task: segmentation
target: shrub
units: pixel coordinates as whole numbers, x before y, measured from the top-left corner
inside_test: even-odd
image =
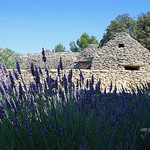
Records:
[[[5,48],[7,49],[1,49],[0,47],[0,61],[4,63],[5,63],[6,67],[9,69],[14,69],[15,67],[15,60],[18,59],[20,63],[21,66],[22,64],[22,60],[19,55],[20,54],[17,54],[13,51],[9,49]]]

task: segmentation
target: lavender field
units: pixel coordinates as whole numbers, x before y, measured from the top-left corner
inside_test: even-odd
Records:
[[[150,127],[150,97],[148,93],[150,90],[150,84],[144,85],[141,84],[141,88],[137,87],[137,92],[133,88],[131,93],[126,92],[122,86],[122,91],[118,92],[116,87],[112,89],[112,83],[108,92],[101,90],[101,81],[94,83],[94,76],[89,80],[85,81],[81,70],[80,73],[80,80],[76,80],[76,84],[72,82],[72,71],[71,69],[69,75],[65,75],[60,73],[63,68],[61,58],[58,67],[58,75],[56,79],[51,78],[49,71],[46,67],[46,58],[44,50],[42,52],[42,58],[45,65],[45,71],[48,76],[44,79],[42,70],[31,64],[31,72],[34,78],[35,82],[30,84],[30,88],[27,88],[22,77],[18,61],[16,59],[16,69],[12,72],[8,72],[4,64],[1,64],[1,70],[3,74],[1,79],[0,90],[0,149],[5,150],[59,150],[148,150],[150,146],[150,137],[149,132],[141,132],[141,129]],[[86,86],[82,87],[83,81],[86,82]],[[18,84],[15,84],[15,80],[18,80]],[[41,81],[45,81],[43,85]]]

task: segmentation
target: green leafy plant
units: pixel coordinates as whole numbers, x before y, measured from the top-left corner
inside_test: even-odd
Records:
[[[0,60],[3,64],[4,62],[8,70],[9,69],[14,69],[16,65],[15,62],[16,58],[20,63],[21,66],[22,64],[22,60],[19,55],[20,54],[17,54],[13,51],[7,48],[5,49],[0,48]]]

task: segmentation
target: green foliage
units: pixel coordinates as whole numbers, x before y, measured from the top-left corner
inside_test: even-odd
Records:
[[[137,38],[138,42],[139,42],[145,47],[150,50],[150,12],[147,12],[147,14],[141,13],[143,14],[139,15],[137,22],[137,31],[136,35],[137,33]]]
[[[111,24],[106,28],[106,32],[103,37],[101,41],[100,40],[100,45],[101,47],[105,45],[115,34],[121,32],[125,32],[129,34],[135,39],[142,45],[148,49],[150,50],[150,12],[148,12],[145,14],[143,13],[138,16],[137,20],[133,20],[128,14],[119,15],[119,16],[114,19],[116,20],[111,21]]]
[[[70,44],[70,50],[73,52],[79,52],[83,50],[90,44],[98,44],[98,41],[97,41],[95,36],[91,36],[91,38],[88,34],[84,33],[83,33],[80,38],[80,39],[77,40],[76,45],[74,41],[71,41]]]
[[[74,41],[71,41],[69,45],[70,45],[70,50],[73,52],[80,52],[80,50]]]
[[[135,36],[136,25],[136,21],[134,21],[131,17],[130,18],[128,14],[122,14],[124,15],[120,15],[115,18],[115,20],[111,21],[111,24],[107,27],[105,31],[106,31],[106,32],[103,37],[103,38],[100,42],[100,46],[104,46],[106,42],[107,43],[116,33],[123,32],[125,32],[129,34],[133,37]]]
[[[5,63],[6,67],[9,69],[13,69],[17,66],[16,65],[15,61],[17,58],[20,63],[21,65],[22,63],[22,61],[19,55],[20,54],[17,54],[13,51],[12,50],[5,48],[7,49],[0,49],[0,61],[4,63]]]
[[[52,52],[48,49],[46,49],[45,52]]]
[[[65,48],[61,43],[56,46],[55,47],[52,51],[53,52],[65,52]]]

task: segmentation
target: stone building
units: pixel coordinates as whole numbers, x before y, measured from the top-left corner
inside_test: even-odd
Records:
[[[87,45],[89,46],[83,50],[83,51],[78,54],[80,55],[77,55],[77,61],[75,62],[74,69],[79,69],[77,68],[84,69],[91,69],[91,65],[95,56],[97,51],[99,50],[98,45],[99,44],[89,44],[91,45]]]
[[[94,76],[95,85],[101,79],[101,89],[109,91],[110,85],[112,80],[113,86],[116,85],[118,91],[122,91],[122,85],[127,91],[131,91],[131,86],[136,89],[136,85],[141,86],[141,83],[145,84],[150,83],[150,52],[134,39],[126,33],[122,32],[117,34],[101,48],[95,44],[91,44],[81,52],[58,52],[60,53],[46,52],[47,60],[45,64],[42,60],[42,53],[22,55],[23,60],[23,64],[26,70],[22,71],[25,80],[29,85],[29,82],[34,81],[34,79],[30,71],[29,71],[31,63],[38,67],[39,66],[43,69],[48,68],[50,72],[52,78],[57,78],[57,69],[59,62],[61,56],[62,60],[64,70],[60,73],[62,74],[65,73],[67,76],[72,68],[73,70],[73,81],[75,84],[77,79],[80,80],[80,72],[79,68],[82,69],[82,73],[84,77],[84,81],[92,79],[91,78],[93,74]]]
[[[47,61],[46,63],[46,67],[49,69],[57,69],[59,62],[61,56],[64,68],[65,69],[81,69],[102,70],[133,70],[146,71],[150,71],[150,51],[145,48],[138,42],[125,32],[121,32],[121,33],[116,34],[111,40],[106,43],[106,45],[101,48],[99,48],[97,44],[91,44],[81,52],[61,52],[57,53],[51,52],[46,52]],[[23,62],[26,69],[30,68],[31,61],[34,65],[42,67],[44,70],[45,66],[45,65],[42,61],[42,54],[38,53],[36,54],[32,54],[22,55]]]
[[[94,70],[133,70],[146,71],[150,71],[150,54],[149,50],[145,48],[138,42],[125,32],[123,32],[116,34],[111,40],[106,43],[106,45],[99,49],[98,50],[91,65],[91,69]]]

